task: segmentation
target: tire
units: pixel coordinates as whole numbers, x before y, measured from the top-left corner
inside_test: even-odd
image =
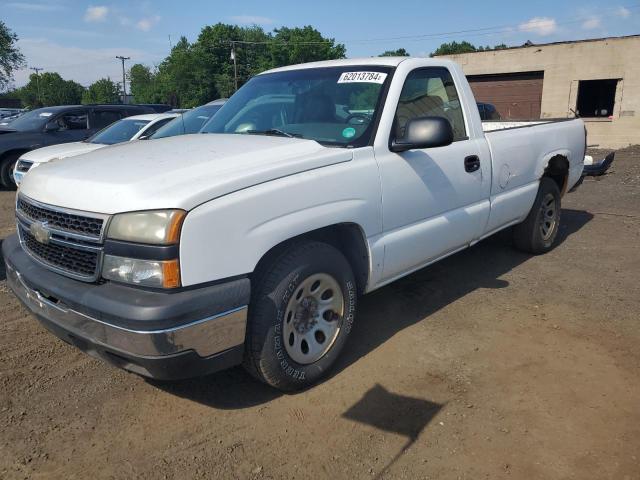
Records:
[[[555,181],[547,177],[543,177],[540,182],[538,192],[533,205],[528,215],[524,221],[513,228],[513,238],[515,246],[520,250],[537,255],[548,252],[553,248],[559,228],[561,213],[561,194]]]
[[[344,348],[355,318],[357,295],[356,283],[349,263],[339,250],[325,243],[310,241],[297,244],[283,252],[256,273],[248,317],[244,366],[254,377],[282,391],[297,391],[311,386],[326,374]]]
[[[0,184],[5,188],[11,190],[15,190],[17,187],[15,182],[13,178],[13,170],[16,163],[20,155],[21,154],[10,154],[3,158],[0,162]]]

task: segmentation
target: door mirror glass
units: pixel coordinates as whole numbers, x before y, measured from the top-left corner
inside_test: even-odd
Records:
[[[403,138],[396,139],[392,143],[390,149],[395,152],[401,152],[414,149],[422,149],[446,146],[452,143],[454,138],[454,132],[450,122],[446,119],[442,117],[417,117],[409,120],[406,124]]]

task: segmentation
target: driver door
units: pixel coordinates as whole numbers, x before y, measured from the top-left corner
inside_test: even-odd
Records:
[[[381,170],[383,225],[385,256],[381,282],[384,283],[423,266],[464,247],[480,237],[488,219],[490,187],[490,154],[484,139],[469,138],[463,110],[451,73],[445,67],[428,67],[411,71],[405,81],[396,111],[391,138],[401,139],[406,125],[411,118],[430,116],[445,117],[454,129],[454,142],[446,146],[393,153],[387,146],[383,148],[376,147],[375,154]]]

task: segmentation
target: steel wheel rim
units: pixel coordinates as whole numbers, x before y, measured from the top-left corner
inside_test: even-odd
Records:
[[[322,358],[332,347],[338,335],[343,323],[345,306],[343,293],[339,283],[330,275],[325,273],[318,273],[308,277],[299,284],[288,302],[283,321],[283,333],[285,349],[293,361],[304,365],[314,363]]]
[[[541,207],[541,211],[540,230],[543,240],[549,240],[553,234],[557,221],[558,211],[555,196],[549,192],[543,199]]]

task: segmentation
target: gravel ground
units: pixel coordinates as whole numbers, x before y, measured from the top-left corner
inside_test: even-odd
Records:
[[[513,251],[507,234],[501,234],[363,298],[347,352],[328,380],[303,394],[282,395],[254,381],[238,368],[204,378],[174,383],[149,382],[90,358],[50,335],[30,316],[7,289],[3,268],[0,274],[0,478],[296,478],[569,479],[640,479],[640,147],[620,150],[609,175],[585,181],[579,190],[564,197],[560,245],[546,256],[533,257]],[[0,240],[13,232],[13,192],[0,192]]]

